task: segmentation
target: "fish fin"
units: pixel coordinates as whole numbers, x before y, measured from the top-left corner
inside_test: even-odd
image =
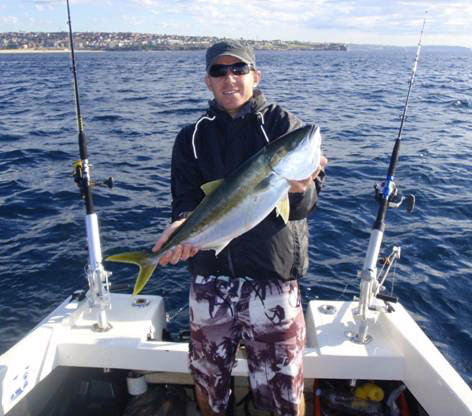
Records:
[[[139,266],[139,271],[138,275],[133,291],[133,296],[137,296],[145,286],[149,280],[153,273],[158,263],[153,257],[150,252],[143,251],[139,252],[125,252],[110,256],[105,259],[107,261],[135,264]]]
[[[276,207],[276,211],[277,215],[281,215],[282,219],[283,219],[285,224],[287,224],[289,219],[290,209],[289,199],[288,194],[287,194],[277,202]]]
[[[229,244],[231,240],[227,241],[226,241],[219,245],[211,248],[213,249],[214,251],[215,249],[215,256],[216,256]]]
[[[209,195],[213,192],[220,186],[223,181],[223,179],[218,179],[206,183],[202,185],[201,184],[201,189],[204,191],[205,195]]]

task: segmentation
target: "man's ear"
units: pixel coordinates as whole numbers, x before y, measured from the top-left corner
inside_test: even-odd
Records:
[[[262,79],[262,74],[260,70],[255,70],[254,72],[253,70],[254,76],[254,87],[257,87],[260,83]]]
[[[209,77],[210,76],[206,75],[205,74],[204,81],[207,87],[211,92],[212,90],[210,82]]]

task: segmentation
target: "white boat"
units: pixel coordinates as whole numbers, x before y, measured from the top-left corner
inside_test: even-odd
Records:
[[[109,384],[118,377],[126,380],[129,370],[144,375],[144,380],[150,383],[189,383],[187,359],[188,343],[165,341],[162,336],[166,321],[163,298],[156,296],[133,296],[125,294],[111,294],[108,318],[111,328],[106,331],[97,330],[99,308],[90,306],[88,299],[81,291],[66,300],[25,337],[0,357],[1,402],[0,415],[41,415],[57,397],[58,389],[79,369],[101,369],[104,378],[97,377],[98,372],[87,373],[88,380],[104,380],[110,374]],[[313,379],[345,380],[345,386],[353,380],[375,380],[381,385],[382,381],[397,381],[405,386],[419,404],[410,404],[412,414],[436,416],[449,415],[461,416],[472,415],[472,391],[422,331],[404,308],[398,303],[387,309],[383,301],[376,301],[379,310],[369,310],[369,343],[358,343],[353,335],[358,333],[358,302],[315,300],[309,303],[306,313],[307,343],[304,360],[306,397],[313,396]],[[247,360],[240,354],[233,372],[239,381],[247,376]],[[142,377],[128,379],[133,392],[133,382],[142,381]]]
[[[134,296],[109,292],[108,275],[103,269],[96,213],[91,209],[86,218],[90,263],[88,275],[90,288],[87,293],[79,291],[69,297],[14,346],[0,357],[0,415],[62,416],[77,415],[120,415],[156,384],[191,385],[188,364],[188,342],[167,340],[165,334],[166,316],[163,298],[158,296]],[[377,261],[383,234],[382,227],[374,227],[362,272],[360,298],[352,301],[310,300],[306,311],[307,343],[304,355],[305,393],[309,405],[307,414],[320,414],[472,416],[472,391],[400,304],[379,293],[392,263],[400,256],[400,249],[395,247],[388,259],[385,270],[377,274]],[[234,368],[236,403],[247,388],[247,361],[241,348]],[[86,157],[78,167],[78,181],[90,179]],[[197,414],[193,403],[188,402],[186,414]],[[390,203],[390,194],[384,198],[385,210]],[[78,105],[79,133],[82,127]],[[242,414],[242,406],[237,406],[236,414]]]

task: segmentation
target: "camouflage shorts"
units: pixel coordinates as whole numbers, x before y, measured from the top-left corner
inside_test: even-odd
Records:
[[[230,394],[231,373],[235,360],[235,355],[240,341],[244,340],[247,353],[250,381],[254,402],[258,408],[276,411],[279,415],[297,415],[298,406],[303,388],[303,352],[305,341],[305,325],[297,281],[258,281],[247,278],[232,279],[224,276],[195,276],[190,291],[190,320],[191,332],[190,367],[196,384],[207,394],[210,406],[215,413],[223,413],[227,405]]]

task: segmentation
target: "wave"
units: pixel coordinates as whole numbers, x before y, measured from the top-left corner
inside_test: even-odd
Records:
[[[468,108],[466,109],[472,108],[472,99],[468,99],[464,98],[464,99],[451,100],[448,104],[449,106],[461,108]]]
[[[118,114],[108,114],[104,115],[96,115],[92,117],[91,121],[94,122],[112,122],[123,121],[124,119],[124,117]]]

